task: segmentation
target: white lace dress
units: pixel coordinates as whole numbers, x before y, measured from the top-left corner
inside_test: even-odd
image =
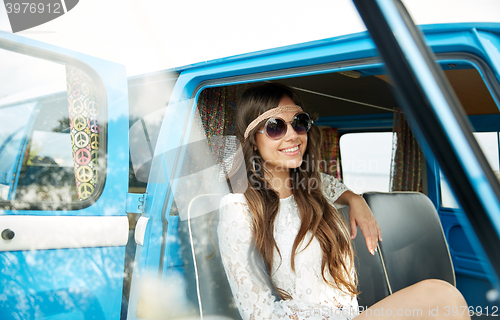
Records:
[[[219,244],[223,263],[236,304],[243,319],[350,319],[356,316],[358,307],[357,299],[345,294],[338,289],[330,286],[323,280],[321,268],[322,252],[318,241],[314,239],[306,249],[301,251],[310,239],[310,234],[306,236],[295,256],[295,273],[291,267],[291,259],[292,246],[300,225],[300,218],[298,208],[293,196],[280,200],[280,206],[274,227],[274,234],[276,242],[281,254],[281,259],[276,250],[273,256],[273,269],[271,273],[271,278],[275,286],[284,290],[291,295],[292,300],[280,300],[275,297],[271,286],[259,270],[259,263],[255,261],[250,213],[243,194],[229,194],[222,199],[220,209],[220,220],[218,228]],[[323,175],[323,192],[332,205],[347,188],[336,179],[327,175]]]

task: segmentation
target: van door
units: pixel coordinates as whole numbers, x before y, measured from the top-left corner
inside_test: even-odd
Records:
[[[125,246],[128,240],[129,224],[125,210],[128,181],[129,156],[128,145],[128,120],[127,84],[125,68],[120,65],[28,39],[9,33],[0,32],[0,288],[0,319],[119,319],[121,311]]]
[[[390,75],[397,88],[403,109],[409,122],[416,130],[416,137],[424,148],[431,151],[439,164],[475,232],[467,228],[469,238],[473,239],[477,236],[491,264],[483,264],[486,270],[494,270],[490,280],[495,289],[499,289],[500,255],[498,248],[500,244],[500,185],[472,133],[472,127],[465,115],[458,99],[441,71],[436,68],[435,58],[409,16],[401,1],[388,1],[380,0],[369,2],[353,0],[385,62]],[[500,80],[499,39],[495,33],[480,31],[474,28],[470,32],[472,36],[472,43],[477,43],[479,51],[495,74],[496,80]]]

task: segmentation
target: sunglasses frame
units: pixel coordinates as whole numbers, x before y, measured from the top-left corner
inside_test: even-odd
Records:
[[[278,140],[282,138],[286,135],[288,128],[288,124],[290,124],[291,125],[293,130],[298,134],[295,128],[292,123],[298,119],[297,116],[299,115],[306,114],[309,119],[309,124],[307,128],[306,129],[306,134],[308,133],[314,122],[311,118],[309,114],[305,112],[299,112],[294,115],[294,116],[291,121],[288,121],[288,122],[283,119],[279,117],[272,117],[268,119],[264,125],[264,129],[263,130],[259,130],[256,132],[263,134],[265,133],[268,138],[272,140]],[[284,122],[285,124],[285,129],[283,135],[280,136],[275,138],[270,137],[267,131],[268,123],[272,120],[280,120]]]

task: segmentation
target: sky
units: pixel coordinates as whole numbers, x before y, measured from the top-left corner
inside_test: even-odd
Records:
[[[81,0],[76,7],[61,17],[36,27],[17,33],[23,36],[112,61],[125,65],[129,76],[167,69],[239,54],[332,37],[366,30],[350,0],[256,0],[252,1],[218,0],[207,1],[195,0],[173,1],[167,0]],[[417,24],[457,22],[500,22],[500,0],[405,0],[404,3]],[[4,6],[0,4],[0,30],[12,32]]]

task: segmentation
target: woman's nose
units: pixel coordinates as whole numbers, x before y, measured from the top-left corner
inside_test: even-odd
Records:
[[[291,124],[292,123],[287,123],[287,131],[285,136],[285,140],[295,140],[298,136],[297,132],[296,132]]]

